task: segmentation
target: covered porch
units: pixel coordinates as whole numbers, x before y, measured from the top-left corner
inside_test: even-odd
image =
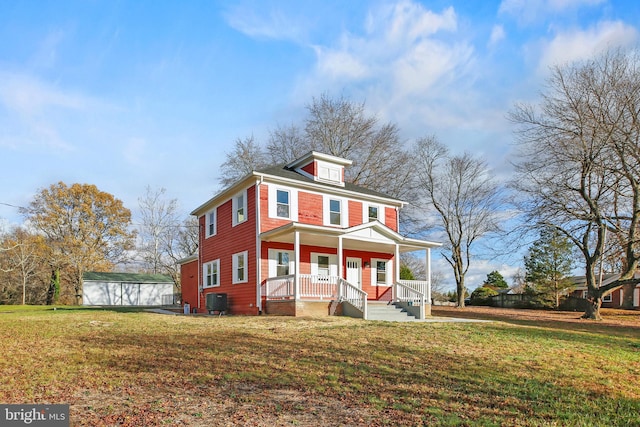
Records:
[[[367,223],[345,229],[341,228],[292,223],[261,234],[261,283],[259,289],[260,309],[269,314],[302,315],[324,314],[329,315],[345,315],[368,319],[368,303],[378,301],[399,306],[418,319],[423,319],[430,314],[431,302],[431,248],[441,246],[437,243],[404,237],[377,221]],[[423,250],[426,275],[425,280],[400,281],[400,253]]]

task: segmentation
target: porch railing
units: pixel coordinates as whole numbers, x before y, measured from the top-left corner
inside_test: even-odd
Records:
[[[338,302],[347,302],[352,305],[355,309],[361,312],[364,319],[367,319],[367,293],[358,288],[354,285],[341,278],[334,276],[311,275],[301,274],[299,277],[299,294],[296,295],[294,279],[294,275],[281,276],[266,279],[261,287],[262,294],[268,300],[304,299],[317,300],[334,300]]]
[[[343,302],[345,301],[353,306],[362,313],[363,319],[367,320],[367,293],[341,278],[339,278],[339,287],[338,289],[339,301]]]
[[[299,292],[297,296],[295,288],[294,275],[281,276],[266,279],[262,287],[262,294],[268,299],[288,299],[303,298],[323,300],[326,299],[336,299],[338,296],[338,277],[334,276],[312,275],[301,274],[299,277]]]
[[[399,283],[422,294],[424,296],[425,304],[431,304],[431,290],[428,281],[424,280],[400,280]],[[404,292],[401,289],[400,292]]]
[[[398,304],[410,313],[419,319],[425,319],[426,310],[425,305],[429,304],[424,293],[417,290],[405,284],[396,282],[394,285],[395,289],[395,298],[396,304]]]

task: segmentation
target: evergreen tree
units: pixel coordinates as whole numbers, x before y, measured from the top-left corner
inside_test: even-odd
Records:
[[[545,299],[553,302],[554,308],[559,306],[560,296],[570,288],[572,284],[568,277],[573,267],[573,254],[571,242],[555,228],[548,227],[541,231],[539,239],[533,243],[524,259],[526,273],[525,279],[535,291]]]
[[[499,271],[493,271],[487,274],[487,278],[483,284],[483,286],[488,287],[506,289],[508,288],[508,285],[504,278]]]

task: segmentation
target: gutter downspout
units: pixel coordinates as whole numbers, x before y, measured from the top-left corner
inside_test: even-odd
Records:
[[[261,257],[261,240],[260,236],[261,232],[261,221],[260,198],[261,184],[263,183],[264,177],[260,174],[260,179],[256,181],[255,187],[256,189],[256,210],[255,208],[256,216],[256,300],[256,306],[258,310],[258,314],[262,314],[261,281],[262,274]]]

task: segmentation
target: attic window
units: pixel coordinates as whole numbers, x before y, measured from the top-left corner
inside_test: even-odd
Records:
[[[319,166],[319,178],[325,180],[337,182],[341,182],[341,176],[340,169],[326,166]]]

